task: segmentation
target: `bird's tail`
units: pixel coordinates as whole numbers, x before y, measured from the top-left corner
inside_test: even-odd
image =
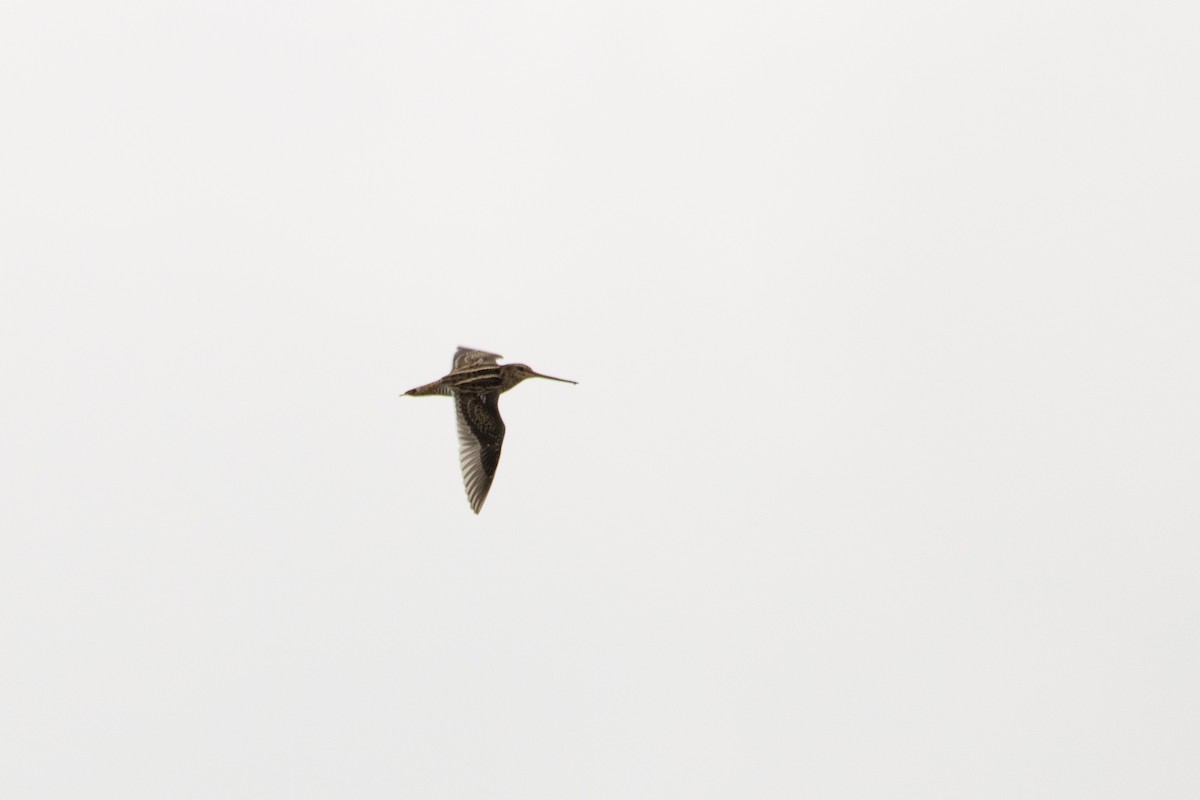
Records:
[[[404,393],[405,396],[444,395],[449,395],[452,393],[449,387],[445,386],[441,381],[437,381],[411,389]]]

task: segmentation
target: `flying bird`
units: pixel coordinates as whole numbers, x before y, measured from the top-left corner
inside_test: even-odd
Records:
[[[448,395],[455,399],[460,461],[466,491],[471,509],[478,514],[487,496],[497,469],[506,428],[498,409],[498,396],[526,379],[535,377],[576,384],[577,382],[541,374],[522,363],[497,365],[500,355],[459,346],[454,357],[451,372],[441,379],[405,392],[405,396]]]

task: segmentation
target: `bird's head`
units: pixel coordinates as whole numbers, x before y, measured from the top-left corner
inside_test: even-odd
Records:
[[[506,371],[510,377],[511,384],[514,385],[528,378],[542,378],[551,380],[576,384],[577,382],[565,379],[558,378],[538,373],[525,364],[521,363],[506,365]]]

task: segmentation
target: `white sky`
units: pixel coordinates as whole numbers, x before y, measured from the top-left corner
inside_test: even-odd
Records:
[[[1181,3],[787,3],[237,2],[7,2],[0,14],[0,357],[4,378],[0,463],[0,797],[17,798],[1195,798],[1200,750],[1200,418],[1200,70],[1194,10]],[[489,349],[580,385],[530,381],[502,398],[509,436],[483,515],[471,514],[461,485],[450,401],[396,395],[445,373],[457,344]]]

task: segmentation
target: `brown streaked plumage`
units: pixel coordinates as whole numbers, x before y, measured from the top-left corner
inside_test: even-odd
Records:
[[[408,396],[451,395],[455,401],[461,465],[465,487],[472,510],[478,514],[488,493],[497,469],[506,428],[498,410],[498,396],[528,378],[537,377],[575,384],[576,382],[537,373],[524,364],[496,364],[501,355],[459,347],[454,358],[451,372],[439,380],[404,392]]]

